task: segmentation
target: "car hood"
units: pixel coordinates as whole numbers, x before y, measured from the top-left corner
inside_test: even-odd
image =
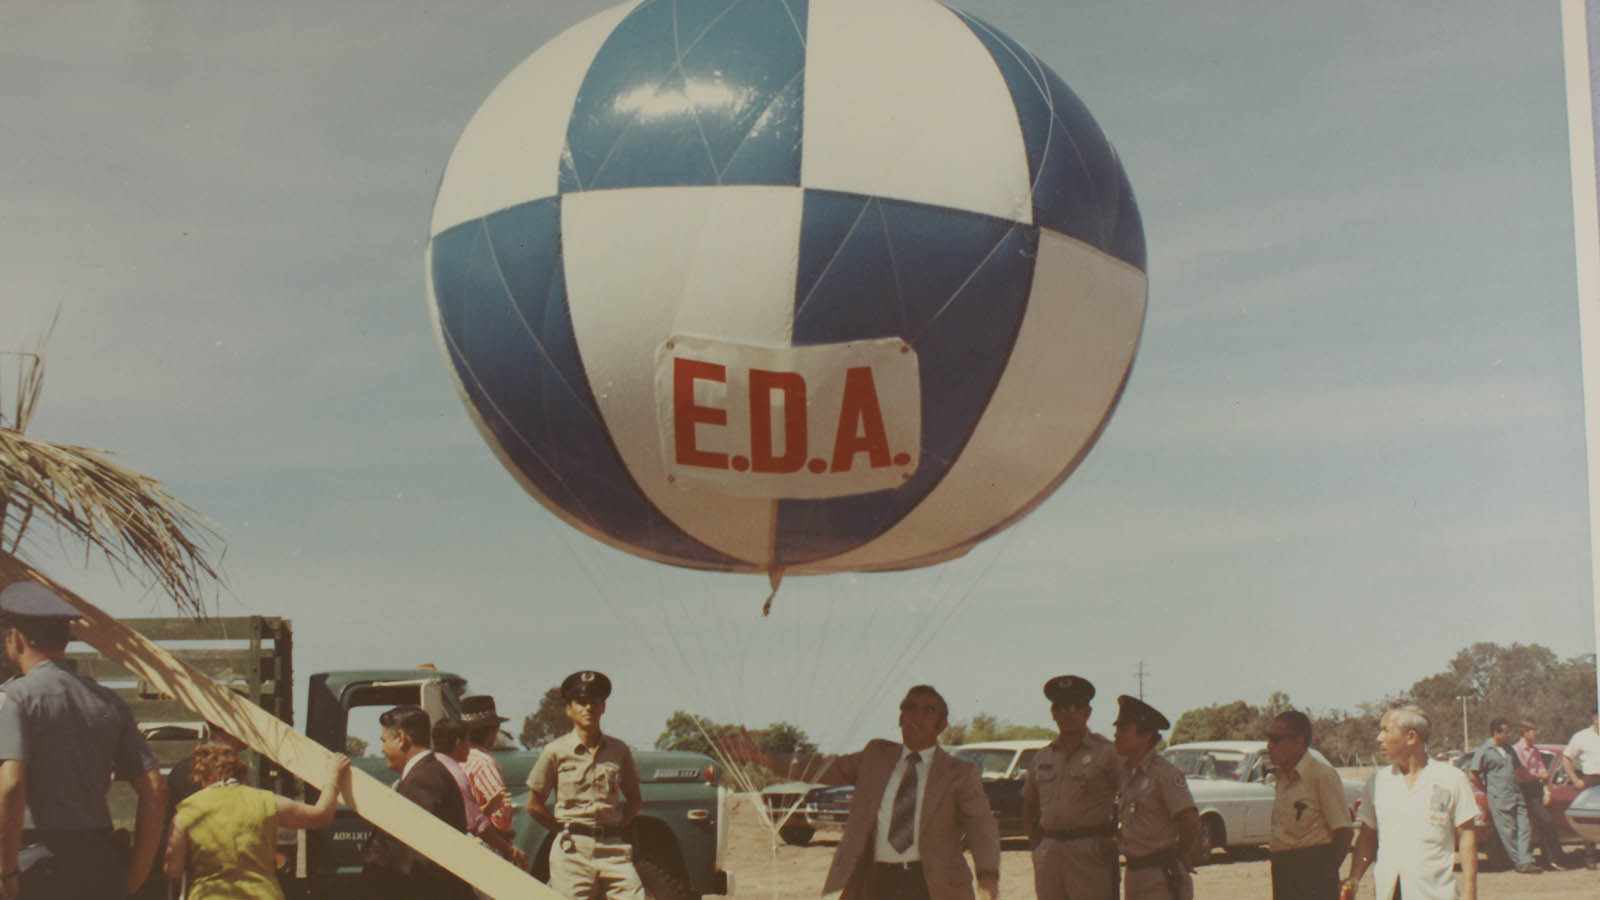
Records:
[[[784,794],[788,795],[809,793],[807,792],[826,786],[819,783],[792,781],[767,786],[761,790],[761,794]]]

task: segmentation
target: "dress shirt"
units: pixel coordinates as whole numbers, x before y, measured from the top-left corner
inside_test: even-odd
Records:
[[[1535,780],[1549,773],[1538,748],[1530,744],[1523,738],[1513,744],[1513,749],[1527,774]]]
[[[466,824],[467,834],[481,835],[491,828],[489,821],[478,804],[474,796],[466,774],[460,763],[448,754],[438,753],[438,760],[451,775],[462,795]]]
[[[906,761],[914,752],[903,746],[900,757],[885,787],[878,814],[874,840],[874,859],[878,862],[909,862],[920,861],[919,841],[921,817],[929,774],[929,768],[934,754],[932,746],[918,752],[916,797],[912,843],[903,852],[895,849],[888,843],[895,797],[906,771]]]

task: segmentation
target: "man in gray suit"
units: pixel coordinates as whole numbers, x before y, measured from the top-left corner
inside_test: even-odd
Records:
[[[948,726],[948,707],[943,697],[929,685],[916,685],[909,690],[900,707],[901,743],[873,739],[861,752],[837,758],[823,775],[824,782],[855,785],[849,818],[826,880],[823,896],[827,900],[973,900],[972,873],[963,857],[963,838],[970,848],[976,865],[978,886],[985,900],[996,900],[1000,855],[998,830],[976,767],[955,759],[937,745],[937,736]]]

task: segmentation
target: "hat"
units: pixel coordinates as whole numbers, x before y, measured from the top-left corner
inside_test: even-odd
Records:
[[[1053,705],[1074,706],[1087,705],[1095,696],[1095,688],[1088,680],[1074,675],[1059,675],[1044,683],[1043,692]]]
[[[474,695],[463,697],[461,701],[462,709],[461,721],[468,725],[486,724],[491,722],[499,724],[510,720],[506,717],[502,717],[497,714],[494,698],[489,695]]]
[[[564,700],[569,701],[589,699],[605,700],[609,697],[612,687],[610,680],[602,673],[591,670],[583,670],[568,676],[562,683],[560,691]]]
[[[1127,695],[1122,695],[1118,697],[1119,711],[1115,724],[1120,725],[1127,723],[1135,724],[1146,732],[1158,732],[1171,727],[1168,719],[1158,711],[1141,700]]]
[[[41,620],[78,618],[83,614],[43,585],[30,581],[18,581],[0,590],[0,616],[7,618],[24,618]]]

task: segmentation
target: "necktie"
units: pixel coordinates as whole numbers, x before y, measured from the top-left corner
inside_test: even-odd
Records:
[[[897,789],[894,800],[888,839],[889,844],[898,852],[904,852],[912,845],[914,834],[918,776],[916,765],[919,759],[917,753],[907,756],[905,773]]]

